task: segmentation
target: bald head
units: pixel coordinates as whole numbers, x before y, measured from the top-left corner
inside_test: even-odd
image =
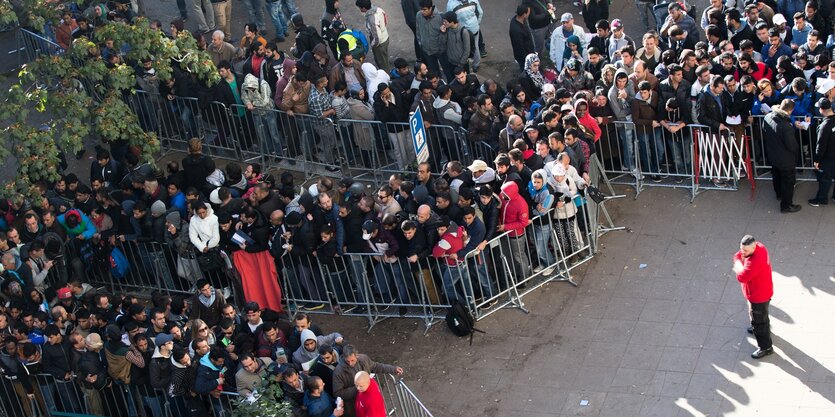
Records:
[[[365,392],[368,388],[370,384],[370,375],[364,371],[360,371],[355,374],[354,379],[355,386],[358,392]]]
[[[524,126],[524,122],[522,118],[518,115],[515,114],[510,116],[509,121],[509,125],[512,127],[514,131],[521,131]]]

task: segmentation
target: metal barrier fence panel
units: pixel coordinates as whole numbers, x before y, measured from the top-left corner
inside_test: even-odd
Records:
[[[54,56],[64,54],[64,49],[52,40],[42,35],[38,34],[26,29],[20,28],[18,32],[18,39],[19,47],[24,51],[27,63],[33,61],[42,56]]]
[[[795,136],[800,147],[800,152],[796,162],[798,172],[797,181],[817,181],[813,160],[817,144],[817,128],[824,120],[820,117],[813,117],[810,124],[803,129],[795,127]],[[746,126],[746,134],[750,139],[750,156],[754,178],[770,180],[771,165],[769,161],[766,146],[766,140],[764,136],[762,127],[766,116],[756,115],[750,125]],[[793,123],[799,121],[793,119]]]
[[[362,120],[344,119],[338,121],[337,128],[340,135],[339,151],[343,161],[343,167],[359,172],[368,171],[375,182],[385,180],[383,171],[402,172],[402,167],[406,166],[408,161],[414,160],[414,153],[408,131],[389,128],[382,122],[371,120]],[[363,178],[361,174],[355,178]],[[409,155],[413,156],[409,160]]]
[[[406,384],[404,380],[389,374],[376,374],[375,376],[386,405],[387,415],[391,416],[408,417],[431,417],[433,416]]]
[[[734,191],[738,189],[739,180],[745,167],[745,152],[744,129],[725,130],[719,131],[704,125],[690,124],[689,128],[693,139],[693,197],[703,190],[717,190]]]

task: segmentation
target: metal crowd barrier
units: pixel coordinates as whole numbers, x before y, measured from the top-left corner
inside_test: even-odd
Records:
[[[431,413],[407,385],[404,380],[393,375],[387,374],[377,374],[375,376],[386,405],[387,415],[391,416],[406,417],[433,417]]]
[[[813,117],[808,128],[804,129],[795,128],[795,136],[800,147],[800,152],[796,162],[798,172],[797,181],[817,181],[813,160],[817,144],[817,128],[823,121],[823,117]],[[746,127],[746,133],[751,139],[750,154],[754,178],[760,180],[771,180],[770,172],[771,168],[768,158],[762,127],[765,115],[753,116],[753,123]]]
[[[25,55],[25,62],[21,63],[27,63],[35,60],[41,56],[54,56],[64,54],[64,49],[61,47],[50,38],[23,28],[19,28],[17,37],[18,41],[18,53],[22,52],[21,56]]]
[[[311,249],[299,254],[285,252],[278,262],[288,312],[302,311],[361,316],[368,320],[370,328],[386,318],[409,317],[422,320],[427,331],[436,323],[444,318],[447,310],[455,300],[461,300],[479,320],[503,308],[524,308],[521,298],[549,282],[564,281],[576,285],[569,272],[593,256],[597,230],[591,223],[590,204],[579,194],[533,220],[521,237],[513,237],[506,231],[490,240],[483,251],[473,250],[462,259],[446,257],[418,256],[414,263],[406,257],[387,256],[383,253],[347,253],[331,259],[318,259]]]
[[[598,145],[598,154],[605,173],[612,183],[630,185],[636,190],[635,199],[647,187],[660,187],[688,189],[692,201],[702,190],[737,190],[740,179],[751,169],[748,164],[750,155],[749,142],[742,127],[720,132],[704,125],[690,124],[674,133],[661,126],[655,127],[617,121],[601,127],[603,133]]]

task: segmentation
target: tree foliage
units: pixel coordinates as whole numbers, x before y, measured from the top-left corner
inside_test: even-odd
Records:
[[[153,60],[153,66],[161,83],[174,76],[175,68],[190,73],[206,85],[212,85],[220,79],[208,53],[198,49],[195,39],[186,32],[172,40],[151,29],[148,20],[140,17],[131,25],[113,21],[96,28],[94,39],[80,38],[75,40],[70,49],[59,55],[44,55],[27,64],[20,70],[17,81],[0,104],[0,126],[5,137],[5,146],[0,147],[0,160],[12,159],[19,167],[13,180],[0,190],[5,195],[16,193],[31,194],[30,186],[40,181],[52,182],[60,176],[60,151],[71,154],[83,149],[85,138],[89,136],[100,142],[126,141],[134,150],[139,150],[142,160],[152,163],[159,150],[159,141],[155,134],[143,131],[136,116],[127,103],[136,91],[135,65],[148,58]],[[42,30],[44,26],[57,24],[60,8],[43,0],[23,0],[23,8],[13,8],[7,0],[0,0],[0,22],[17,22],[33,30]],[[102,57],[101,47],[106,41],[112,41],[113,49],[120,53],[124,63],[110,66]]]

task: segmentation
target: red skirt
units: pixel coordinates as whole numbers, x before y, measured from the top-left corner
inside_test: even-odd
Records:
[[[255,301],[263,308],[268,308],[278,312],[282,312],[282,292],[278,280],[274,259],[268,251],[264,251],[256,253],[249,253],[242,250],[233,252],[233,261],[240,274],[246,301]]]

